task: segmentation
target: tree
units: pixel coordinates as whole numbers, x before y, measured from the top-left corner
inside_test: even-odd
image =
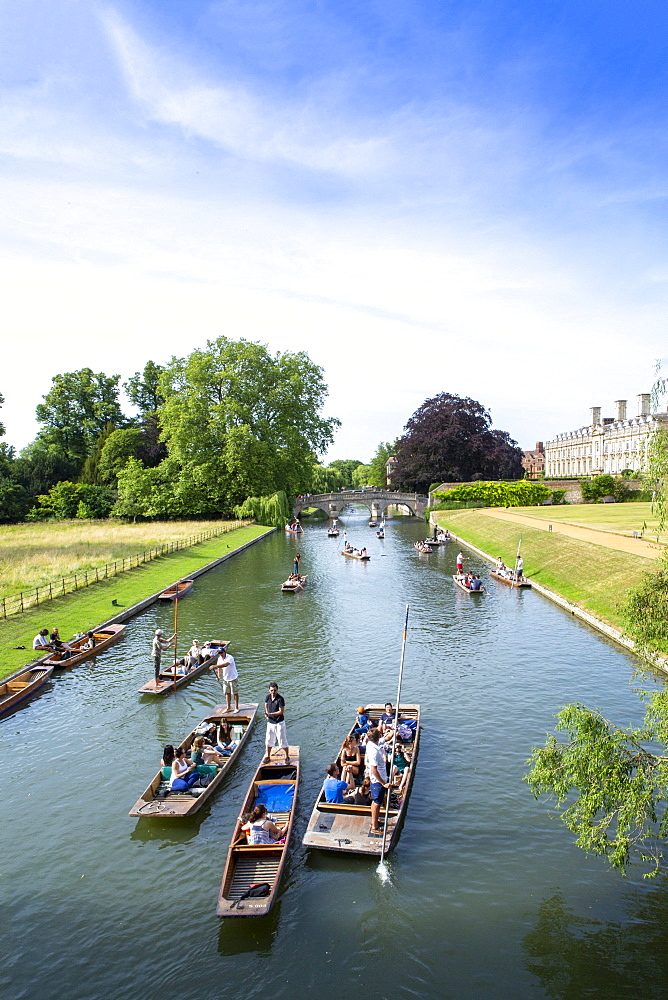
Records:
[[[336,470],[339,474],[339,488],[352,488],[353,484],[353,472],[362,463],[358,460],[349,460],[338,459],[330,462],[328,468]]]
[[[430,484],[437,480],[459,482],[477,479],[496,480],[503,478],[520,479],[523,474],[521,450],[506,432],[491,430],[491,415],[479,402],[447,393],[443,393],[424,402],[407,422],[404,435],[397,442],[395,468],[393,474],[393,485],[412,491],[427,492]]]
[[[561,808],[561,819],[570,831],[576,834],[576,844],[585,850],[606,857],[612,865],[624,872],[634,856],[651,864],[650,875],[658,872],[662,857],[661,842],[668,833],[668,690],[652,693],[642,727],[623,729],[609,722],[598,712],[577,704],[566,705],[557,715],[557,730],[567,733],[567,741],[561,742],[553,735],[548,735],[545,746],[533,750],[528,762],[532,767],[525,779],[535,796],[549,794]],[[653,745],[659,744],[663,752],[657,753]]]
[[[196,350],[184,359],[173,358],[160,379],[160,390],[166,399],[159,409],[163,438],[170,454],[188,474],[201,469],[220,509],[228,510],[249,496],[264,496],[281,491],[293,496],[309,478],[314,455],[320,455],[331,442],[339,420],[320,416],[327,392],[321,368],[312,363],[305,353],[271,355],[264,345],[221,337],[207,343],[207,350]]]
[[[389,458],[395,455],[398,441],[392,443],[388,442],[380,442],[375,454],[370,463],[370,471],[367,477],[367,483],[382,489],[387,487],[387,462]]]
[[[98,473],[100,482],[112,485],[116,483],[119,472],[125,467],[130,459],[139,457],[142,433],[138,427],[117,428],[108,436],[104,442],[98,466]]]
[[[136,372],[123,386],[130,401],[140,412],[144,416],[157,412],[160,405],[165,401],[160,388],[160,377],[165,370],[163,366],[157,365],[149,359],[142,372]]]
[[[34,497],[40,494],[45,494],[52,486],[61,481],[70,480],[78,474],[81,465],[78,461],[52,448],[39,437],[23,449],[13,465],[12,477],[26,488],[27,492]]]
[[[371,473],[371,466],[369,465],[360,464],[353,472],[352,477],[354,488],[359,489],[368,484],[370,485],[369,480]]]
[[[5,426],[1,421],[0,423],[0,437],[4,436],[5,434]],[[4,404],[5,400],[1,393],[0,394],[0,408]]]
[[[37,420],[44,425],[38,436],[45,445],[71,462],[75,462],[81,467],[98,437],[108,424],[119,426],[125,422],[118,399],[120,375],[108,376],[103,373],[94,373],[89,367],[78,371],[56,375],[52,380],[52,387],[36,409]]]

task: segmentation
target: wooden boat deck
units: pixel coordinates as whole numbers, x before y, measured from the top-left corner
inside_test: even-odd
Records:
[[[250,703],[239,706],[238,710],[227,711],[224,705],[218,705],[204,718],[203,723],[217,723],[224,719],[235,725],[243,727],[243,732],[232,754],[226,759],[225,764],[217,768],[214,779],[208,786],[197,793],[168,791],[168,779],[164,778],[161,768],[129,812],[129,816],[138,817],[182,818],[196,813],[214,793],[235,764],[249,736],[258,708],[258,703]],[[197,733],[195,728],[180,745],[189,750]]]
[[[0,714],[10,711],[23,701],[30,697],[47,683],[53,671],[53,667],[41,664],[27,669],[15,677],[0,684]]]
[[[260,765],[255,774],[239,814],[249,813],[254,805],[259,784],[294,785],[294,795],[290,813],[270,811],[271,817],[278,826],[288,825],[283,843],[264,845],[248,845],[241,829],[242,824],[237,820],[230,845],[218,899],[216,911],[219,917],[245,917],[262,916],[269,912],[277,897],[291,839],[296,808],[300,766],[299,759],[299,747],[289,747],[290,763],[286,764],[281,760]],[[271,887],[268,896],[241,899],[252,884],[266,883]]]
[[[302,842],[305,846],[334,851],[380,856],[382,847],[382,835],[370,833],[371,807],[345,804],[327,803],[321,790],[316,801]],[[410,762],[409,775],[399,807],[390,807],[385,850],[387,854],[396,846],[407,810],[417,759],[420,734],[420,706],[416,704],[402,704],[399,709],[399,716],[417,721],[416,737],[410,742],[398,741],[396,746],[401,746]],[[383,705],[369,705],[365,710],[372,720],[377,721],[384,710]],[[385,815],[385,805],[381,809],[379,825],[383,828]]]
[[[42,664],[59,669],[68,669],[95,657],[121,639],[127,626],[120,624],[115,624],[93,630],[93,634],[96,644],[91,650],[82,648],[89,640],[89,636],[83,636],[65,644],[75,651],[75,655],[65,657],[60,651],[55,651],[42,661]]]
[[[221,651],[227,651],[230,644],[230,640],[221,640],[217,645],[215,653],[207,658],[200,664],[185,674],[178,674],[175,682],[173,665],[163,668],[160,673],[157,686],[154,677],[138,689],[138,693],[152,695],[163,696],[187,684],[205,672],[219,656]],[[186,661],[182,658],[177,661],[177,666],[184,666]]]
[[[171,585],[159,594],[158,600],[168,600],[173,601],[182,598],[191,592],[194,586],[194,579],[186,579]]]
[[[520,581],[506,577],[491,569],[490,574],[493,578],[506,585],[515,588],[531,588],[531,584],[528,580],[524,579]]]

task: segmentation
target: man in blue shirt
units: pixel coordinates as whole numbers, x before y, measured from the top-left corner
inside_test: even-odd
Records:
[[[337,764],[333,763],[327,766],[326,772],[328,776],[324,782],[323,787],[326,802],[333,803],[344,804],[343,793],[349,790],[349,786],[345,781],[339,780],[340,771]]]

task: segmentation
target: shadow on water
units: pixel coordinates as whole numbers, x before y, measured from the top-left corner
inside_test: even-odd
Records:
[[[218,953],[222,956],[227,957],[242,953],[253,953],[261,957],[268,956],[277,937],[280,920],[281,902],[280,899],[266,916],[253,918],[233,918],[219,919],[221,924],[218,935]]]
[[[202,820],[205,818],[205,809],[201,813],[187,821],[180,819],[175,819],[171,821],[161,821],[155,817],[140,818],[136,822],[136,826],[129,836],[129,840],[147,843],[153,843],[160,842],[159,849],[166,846],[189,843],[198,835]]]
[[[540,980],[546,996],[554,1000],[580,1000],[585,997],[597,1000],[626,1000],[630,997],[642,997],[646,1000],[666,1000],[668,978],[668,878],[664,877],[649,890],[626,893],[624,911],[618,921],[607,922],[575,914],[566,904],[562,892],[556,892],[541,903],[535,927],[523,939],[526,969]]]

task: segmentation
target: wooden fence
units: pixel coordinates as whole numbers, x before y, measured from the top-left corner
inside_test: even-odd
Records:
[[[95,567],[80,572],[20,593],[1,598],[1,610],[5,619],[10,615],[20,613],[61,596],[71,593],[100,581],[127,571],[156,558],[191,546],[251,523],[250,519],[228,522],[219,529],[213,529],[167,543],[157,547]]]

